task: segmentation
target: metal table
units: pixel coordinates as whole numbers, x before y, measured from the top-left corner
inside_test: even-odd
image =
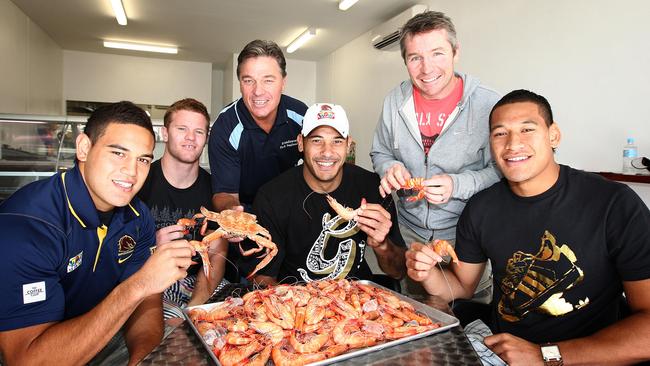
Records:
[[[451,365],[482,365],[479,359],[460,327],[455,327],[447,331],[391,347],[365,355],[345,360],[337,364],[345,365]],[[140,365],[209,365],[213,364],[200,340],[187,323],[183,322],[166,337],[159,346],[155,349],[142,361]],[[237,284],[229,284],[207,302],[217,302],[222,300],[233,293],[242,295],[251,288]],[[451,313],[447,304],[439,298],[432,296],[415,298],[419,301],[449,314]]]

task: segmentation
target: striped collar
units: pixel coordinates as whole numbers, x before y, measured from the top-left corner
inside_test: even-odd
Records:
[[[60,175],[67,206],[71,214],[83,228],[96,228],[101,226],[100,218],[81,173],[77,164],[75,167],[65,172]],[[133,201],[124,207],[116,207],[114,213],[113,220],[120,216],[123,222],[127,222],[136,218],[141,215],[134,206]]]

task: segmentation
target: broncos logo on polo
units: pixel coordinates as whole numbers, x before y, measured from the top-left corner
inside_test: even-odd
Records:
[[[134,239],[128,235],[123,235],[118,241],[118,263],[122,263],[131,257],[133,253],[136,243]]]

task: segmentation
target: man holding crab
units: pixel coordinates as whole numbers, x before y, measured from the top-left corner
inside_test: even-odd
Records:
[[[420,187],[409,187],[424,189],[424,199],[413,201],[402,198],[397,202],[400,230],[408,246],[414,241],[425,242],[437,239],[454,240],[456,223],[467,199],[477,192],[490,186],[498,181],[498,174],[492,163],[488,145],[487,117],[491,108],[498,99],[498,93],[480,84],[479,80],[468,75],[456,72],[453,67],[459,58],[460,47],[457,41],[455,27],[449,18],[442,13],[427,11],[412,18],[402,28],[400,42],[401,53],[410,78],[392,90],[385,99],[382,111],[370,153],[375,171],[381,176],[380,194],[384,196],[407,185],[410,178],[424,178]],[[490,286],[487,275],[483,288]],[[414,287],[408,291],[418,291]]]
[[[381,269],[392,278],[399,279],[405,275],[404,255],[405,249],[396,220],[396,212],[390,196],[382,200],[377,189],[380,180],[377,175],[359,167],[344,163],[351,140],[349,136],[349,125],[345,112],[341,106],[323,103],[311,106],[306,112],[301,133],[297,138],[299,150],[304,153],[304,164],[289,170],[265,185],[258,191],[253,208],[261,225],[269,230],[278,249],[276,257],[254,277],[256,282],[271,284],[284,281],[288,282],[346,278],[371,279],[372,275],[363,255],[369,246],[374,251]],[[328,195],[337,200],[335,207],[339,204],[355,208],[351,217],[344,217],[347,212],[340,211],[342,215],[338,214],[328,202]]]
[[[192,98],[186,98],[174,102],[167,110],[163,118],[164,124],[161,131],[165,147],[164,153],[160,160],[153,162],[148,176],[138,196],[149,208],[156,224],[156,242],[161,244],[186,237],[185,228],[176,221],[181,218],[191,218],[199,212],[200,207],[212,208],[211,174],[200,167],[199,161],[208,137],[209,125],[209,115],[206,107],[199,101]],[[163,294],[164,316],[166,320],[173,317],[182,318],[181,307],[203,304],[208,300],[214,291],[224,284],[225,260],[228,250],[228,242],[223,239],[210,243],[208,256],[212,269],[210,278],[206,278],[203,271],[199,271],[200,264],[190,267],[187,277],[168,288]]]
[[[186,240],[176,240],[151,253],[155,241],[154,222],[146,206],[135,196],[146,178],[153,155],[154,135],[150,119],[144,111],[130,102],[119,102],[100,107],[89,117],[84,130],[76,139],[76,164],[74,168],[23,187],[0,205],[0,229],[4,235],[0,243],[3,254],[0,258],[0,289],[3,299],[0,303],[0,356],[5,365],[45,364],[60,365],[105,361],[109,364],[136,364],[160,343],[163,333],[161,292],[185,275],[191,263],[192,249]]]

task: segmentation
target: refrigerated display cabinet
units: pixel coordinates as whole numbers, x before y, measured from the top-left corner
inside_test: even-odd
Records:
[[[76,136],[83,131],[87,118],[83,116],[57,116],[0,114],[0,202],[5,199],[19,188],[28,183],[53,175],[58,171],[68,169],[74,165]],[[153,156],[158,160],[164,150],[164,145],[160,131],[162,124],[162,120],[153,120],[156,137],[156,144]],[[203,167],[207,167],[207,155],[205,150],[200,162]]]

